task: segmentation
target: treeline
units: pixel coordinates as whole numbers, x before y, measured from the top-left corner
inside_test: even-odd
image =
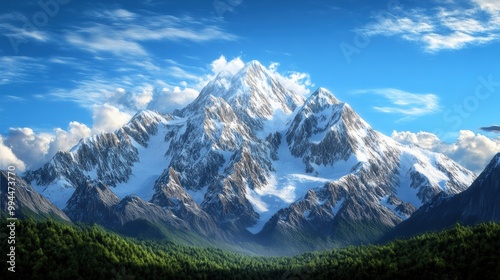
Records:
[[[474,227],[465,227],[458,225],[449,230],[438,233],[427,234],[407,240],[398,240],[384,245],[351,247],[321,252],[303,254],[295,257],[252,257],[214,248],[200,248],[155,241],[139,241],[108,232],[97,226],[81,226],[65,225],[52,221],[37,222],[31,219],[16,223],[16,273],[7,271],[8,265],[6,261],[2,261],[2,279],[195,279],[500,279],[500,225],[495,223],[482,224]],[[2,226],[1,237],[2,253],[4,260],[11,245],[7,244],[7,228],[5,222],[1,222]]]

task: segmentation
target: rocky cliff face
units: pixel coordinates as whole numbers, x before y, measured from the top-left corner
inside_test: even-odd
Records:
[[[108,210],[114,215],[124,215],[133,220],[134,214],[123,214],[117,205],[134,201],[137,208],[162,209],[154,214],[156,220],[167,215],[176,216],[173,220],[164,218],[164,222],[175,227],[187,227],[205,235],[227,233],[235,240],[257,234],[258,239],[269,244],[276,244],[297,236],[306,236],[336,244],[357,243],[373,240],[412,214],[416,209],[439,193],[454,194],[462,192],[473,182],[474,175],[445,156],[402,145],[375,131],[347,104],[339,100],[328,90],[321,88],[306,98],[285,88],[268,69],[254,61],[248,64],[236,74],[221,73],[203,89],[197,99],[185,108],[172,115],[163,115],[148,111],[139,112],[127,125],[113,133],[102,134],[83,140],[69,152],[59,152],[53,160],[38,170],[28,172],[25,177],[43,194],[77,218],[90,205],[95,205],[95,211],[105,216]],[[90,190],[86,185],[88,181],[100,182],[108,187],[103,189],[94,183]],[[86,214],[90,220],[97,221],[100,216],[96,214]],[[141,210],[136,212],[147,213],[151,210]]]

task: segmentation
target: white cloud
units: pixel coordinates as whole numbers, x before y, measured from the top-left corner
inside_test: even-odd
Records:
[[[180,87],[176,86],[172,91],[173,95],[171,97],[169,101],[173,102],[180,105],[186,105],[190,102],[194,100],[199,94],[199,93],[196,89],[186,87],[182,89]]]
[[[135,107],[139,109],[143,109],[147,107],[147,106],[153,99],[153,87],[150,85],[148,85],[142,90],[143,91],[133,95],[133,99],[135,104]]]
[[[154,101],[156,88],[155,85],[147,83],[143,85],[134,87],[130,87],[129,83],[124,78],[120,81],[107,81],[97,76],[94,80],[89,80],[81,81],[77,87],[71,90],[60,90],[54,91],[46,96],[53,100],[61,100],[74,102],[87,109],[94,111],[95,106],[99,105],[107,104],[117,108],[122,111],[131,115],[135,114],[138,110],[147,109],[150,103]],[[125,87],[130,89],[125,89]]]
[[[55,139],[50,143],[50,147],[45,157],[45,161],[49,161],[48,160],[59,151],[68,151],[82,139],[92,136],[92,131],[87,125],[76,122],[70,122],[69,127],[69,132],[59,128],[54,129]]]
[[[459,136],[456,141],[452,143],[447,143],[442,141],[434,134],[427,132],[411,133],[413,132],[399,132],[393,131],[392,136],[393,139],[404,144],[412,144],[417,145],[425,149],[445,154],[446,155],[470,170],[479,174],[491,160],[496,153],[500,152],[500,138],[491,139],[481,134],[474,134],[474,132],[466,130],[461,130]]]
[[[233,59],[228,62],[225,57],[226,56],[221,55],[218,59],[214,60],[211,64],[211,69],[213,73],[212,73],[214,77],[218,74],[223,71],[227,72],[233,75],[235,74],[245,66],[245,63],[241,60],[240,56]]]
[[[3,98],[8,101],[17,102],[21,102],[26,101],[26,99],[18,96],[9,95],[5,95]]]
[[[98,33],[86,36],[72,33],[66,36],[66,40],[71,44],[82,48],[89,51],[96,52],[111,52],[117,55],[146,55],[147,53],[140,44],[121,38],[104,37],[104,34]]]
[[[435,134],[427,132],[422,132],[414,133],[407,131],[399,132],[393,131],[391,137],[395,140],[401,143],[406,144],[412,144],[420,146],[422,148],[429,150],[433,150],[434,148],[442,143],[441,141]]]
[[[102,132],[111,132],[121,127],[127,123],[131,119],[132,115],[121,111],[117,108],[111,105],[107,104],[100,105],[93,105],[93,131],[97,133]]]
[[[52,133],[36,133],[30,128],[11,128],[5,137],[0,136],[0,168],[4,168],[6,164],[15,164],[17,169],[20,171],[37,168],[41,166],[48,161],[59,151],[66,151],[78,143],[80,139],[91,136],[91,129],[85,125],[77,122],[70,122],[68,132],[60,128],[55,128]]]
[[[429,93],[423,94],[410,93],[398,89],[388,88],[378,89],[361,90],[355,91],[355,93],[374,94],[382,96],[389,100],[392,105],[390,106],[374,106],[373,108],[378,111],[386,113],[395,113],[407,116],[417,116],[429,114],[437,112],[439,109],[439,99],[437,95]]]
[[[34,40],[42,42],[47,42],[50,38],[49,34],[37,28],[32,24],[26,24],[31,21],[24,15],[20,13],[16,12],[0,14],[0,34],[7,36],[10,43],[13,44],[12,46],[15,52],[19,51],[18,47],[22,44],[27,42],[30,40]]]
[[[148,108],[154,110],[161,112],[167,112],[171,111],[175,109],[179,109],[185,106],[191,102],[199,95],[199,91],[193,88],[185,87],[173,86],[175,87],[165,87],[159,92],[155,94],[155,101],[150,104]]]
[[[43,133],[37,134],[30,128],[10,128],[8,135],[4,139],[4,144],[12,150],[16,157],[25,163],[26,167],[29,167],[33,165],[37,165],[45,160],[45,156],[48,152],[50,148],[50,143],[54,140],[54,136],[48,133]]]
[[[84,124],[77,122],[70,122],[67,131],[57,127],[51,132],[44,132],[36,133],[32,128],[10,128],[8,134],[4,136],[0,135],[0,168],[5,168],[10,165],[15,165],[18,171],[22,171],[29,169],[35,169],[40,167],[47,162],[59,151],[68,151],[82,139],[89,137],[93,134],[117,129],[130,120],[131,116],[125,113],[121,112],[116,108],[107,104],[100,106],[95,106],[93,115],[94,125],[92,129]]]
[[[94,17],[104,19],[111,19],[114,21],[128,21],[132,20],[137,17],[137,14],[131,12],[124,9],[116,9],[112,10],[98,10],[87,12],[87,16]]]
[[[472,0],[472,2],[476,3],[481,9],[493,11],[499,11],[500,9],[500,1],[498,0]]]
[[[379,14],[372,19],[375,20],[356,30],[368,36],[398,36],[404,40],[417,43],[422,45],[425,51],[430,52],[437,52],[443,50],[454,50],[461,49],[470,45],[479,45],[500,40],[500,1],[496,0],[473,0],[469,3],[473,6],[457,8],[456,3],[450,3],[442,2],[439,7],[430,9],[398,9],[392,13],[383,13]],[[483,16],[486,12],[489,16]]]
[[[427,43],[427,49],[432,51],[444,49],[459,49],[463,47],[467,44],[475,41],[478,42],[482,40],[462,32],[455,32],[451,34],[444,35],[433,33],[427,34],[421,38]]]
[[[0,136],[0,168],[4,168],[10,164],[15,166],[20,171],[27,169],[35,169],[40,167],[47,162],[59,151],[68,151],[82,139],[89,137],[93,134],[112,131],[122,126],[130,120],[131,116],[118,110],[116,107],[105,104],[100,106],[95,105],[93,114],[94,126],[92,129],[84,124],[77,122],[70,122],[67,131],[57,127],[51,132],[45,132],[37,133],[30,128],[10,128],[9,133],[5,136]]]
[[[315,86],[311,81],[310,75],[308,73],[293,71],[289,71],[285,74],[281,74],[277,71],[280,64],[276,62],[272,62],[268,68],[274,75],[279,82],[286,88],[291,91],[304,95],[311,93],[309,87]]]
[[[268,69],[272,72],[276,72],[280,64],[281,63],[275,62],[273,62],[269,65]]]
[[[118,18],[123,19],[130,20],[128,19],[134,18],[137,16],[136,14],[123,9],[117,9],[111,12],[111,14],[112,14]]]
[[[0,134],[0,169],[6,170],[9,166],[13,166],[17,169],[15,170],[24,171],[26,167],[26,166],[24,162],[22,160],[18,159],[10,147],[7,147],[4,143],[3,137]]]

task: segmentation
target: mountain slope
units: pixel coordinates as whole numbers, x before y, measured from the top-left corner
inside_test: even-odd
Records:
[[[265,226],[259,236],[268,243],[287,248],[303,239],[308,240],[326,238],[323,242],[332,242],[337,245],[357,244],[374,241],[410,215],[420,206],[442,191],[449,194],[456,194],[466,189],[474,177],[471,173],[445,156],[425,151],[415,147],[404,146],[375,131],[352,110],[349,105],[338,101],[331,93],[324,89],[319,89],[307,100],[302,108],[298,110],[286,133],[286,145],[293,157],[301,158],[306,170],[310,175],[300,175],[310,180],[325,181],[320,186],[310,189],[304,197],[277,212]]]
[[[163,171],[166,160],[157,149],[164,147],[163,140],[165,131],[159,131],[170,116],[164,117],[154,112],[148,111],[141,111],[135,115],[127,125],[112,133],[102,133],[83,140],[68,152],[62,151],[57,153],[52,160],[38,170],[25,172],[25,179],[29,182],[41,193],[50,199],[61,209],[65,208],[67,202],[75,190],[76,186],[85,185],[88,180],[98,180],[107,185],[114,187],[116,193],[123,197],[130,193],[136,193],[147,200],[151,199],[152,190],[146,190]]]
[[[288,249],[308,250],[317,246],[331,246],[372,241],[409,216],[419,207],[440,192],[455,194],[464,191],[475,178],[474,174],[442,155],[402,145],[374,130],[347,104],[339,100],[328,90],[321,88],[306,98],[284,87],[273,73],[254,60],[234,75],[223,72],[207,85],[193,102],[173,115],[164,115],[149,111],[141,111],[126,125],[113,133],[105,133],[83,140],[69,152],[61,152],[39,170],[27,172],[25,176],[38,190],[62,208],[67,207],[69,199],[76,194],[75,201],[98,198],[75,190],[86,186],[88,181],[100,182],[109,187],[110,196],[115,195],[118,200],[134,195],[167,211],[201,234],[224,232],[236,242],[250,240]],[[74,214],[84,209],[84,205],[71,208]]]
[[[466,225],[471,225],[483,222],[493,221],[500,222],[500,153],[496,155],[485,169],[467,190],[455,195],[447,195],[442,193],[416,211],[411,217],[399,225],[385,237],[385,241],[396,237],[400,237],[413,235],[427,231],[435,231],[452,226],[456,223],[460,223]]]
[[[14,202],[14,208],[15,208],[13,217],[20,218],[30,217],[37,218],[52,218],[58,220],[69,222],[70,220],[65,213],[60,210],[47,199],[38,193],[28,184],[21,178],[14,174],[0,169],[0,195],[2,213],[9,213],[9,201]],[[12,201],[9,197],[13,197]],[[14,184],[9,184],[10,182]]]
[[[120,200],[112,191],[110,187],[100,182],[89,181],[84,185],[78,186],[72,196],[68,201],[67,205],[64,211],[67,215],[74,222],[96,223],[118,231],[138,221],[145,222],[160,228],[165,227],[176,230],[191,231],[202,236],[209,237],[215,237],[223,240],[227,237],[223,232],[219,230],[212,219],[198,208],[197,205],[186,205],[171,197],[175,207],[166,207],[161,203],[156,204],[144,201],[139,197],[135,195],[129,195]]]

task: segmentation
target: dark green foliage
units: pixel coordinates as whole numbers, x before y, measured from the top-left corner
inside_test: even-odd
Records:
[[[7,262],[2,261],[2,279],[498,279],[500,272],[500,224],[492,223],[479,225],[475,227],[465,227],[458,225],[451,229],[440,233],[427,234],[407,240],[399,240],[384,245],[351,247],[329,251],[303,254],[293,257],[252,257],[214,248],[203,248],[156,241],[139,241],[108,232],[97,226],[71,226],[52,221],[37,222],[29,219],[16,224],[16,273],[7,272]],[[7,251],[6,226],[3,220],[2,225],[0,248],[4,259]]]
[[[123,225],[123,226],[119,231],[125,235],[126,235],[143,239],[162,239],[168,237],[162,231],[160,226],[156,226],[152,223],[146,220],[134,220],[127,223]]]

